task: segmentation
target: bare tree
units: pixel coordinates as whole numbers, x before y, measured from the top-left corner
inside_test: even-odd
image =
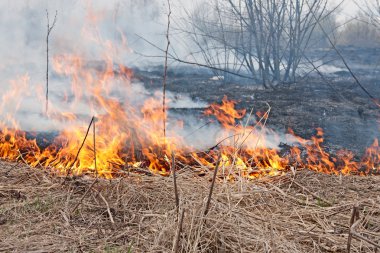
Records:
[[[47,26],[46,45],[46,105],[45,103],[46,109],[46,116],[48,113],[48,107],[49,89],[49,39],[51,32],[55,25],[57,20],[57,11],[56,11],[52,25],[50,25],[49,13],[47,9],[46,11],[47,21]]]
[[[200,54],[206,65],[210,66],[215,76],[223,78],[223,80],[228,80],[232,70],[232,72],[238,72],[242,66],[236,57],[232,49],[237,47],[237,43],[238,27],[234,26],[235,20],[230,20],[231,16],[226,13],[226,6],[221,2],[216,1],[213,5],[208,2],[203,3],[199,6],[191,13],[189,30],[187,31],[191,36],[192,41],[197,45],[197,52],[193,52],[195,55]]]
[[[163,84],[163,98],[162,103],[163,103],[162,107],[163,113],[163,135],[165,139],[166,137],[166,93],[167,79],[168,59],[169,50],[170,44],[170,36],[169,38],[170,32],[170,23],[171,11],[171,7],[170,0],[167,0],[168,7],[167,24],[167,28],[166,35],[167,43],[165,51],[165,61],[164,65]]]
[[[357,7],[357,13],[351,22],[345,25],[341,33],[341,37],[339,42],[341,45],[345,45],[361,47],[378,47],[380,43],[380,0],[366,0],[360,2],[354,1]]]
[[[344,29],[341,31],[340,36],[339,43],[340,45],[361,47],[374,48],[379,46],[380,42],[380,29],[379,29],[371,23],[370,17],[366,16],[363,14],[359,14],[356,18],[349,23],[345,25]]]
[[[190,25],[189,34],[197,47],[206,65],[225,72],[250,73],[253,79],[260,80],[265,88],[275,87],[278,83],[296,81],[297,71],[318,24],[310,13],[315,13],[319,21],[323,21],[330,13],[326,12],[327,0],[217,0],[206,3],[190,15]]]
[[[364,20],[364,22],[368,22],[372,25],[379,29],[380,29],[380,0],[366,0],[363,5],[355,1],[356,5],[361,12],[362,13],[361,17],[365,17],[370,21]],[[363,19],[359,17],[359,20],[363,21]]]

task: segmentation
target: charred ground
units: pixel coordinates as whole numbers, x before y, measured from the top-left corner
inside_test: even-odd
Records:
[[[344,66],[336,57],[332,51],[326,52],[321,50],[313,52],[314,57],[324,56],[325,66],[322,60],[319,64],[323,66],[325,73],[321,73],[323,77],[314,71],[305,71],[306,74],[295,83],[289,84],[279,84],[273,89],[263,89],[260,84],[255,81],[233,77],[229,81],[219,80],[212,80],[214,74],[207,70],[191,67],[172,67],[169,73],[169,79],[167,89],[175,93],[190,95],[192,99],[205,101],[209,103],[220,102],[224,95],[238,102],[237,107],[249,110],[252,108],[256,111],[267,111],[266,101],[272,108],[267,125],[276,130],[285,132],[290,128],[298,135],[304,138],[309,138],[314,135],[318,127],[323,128],[325,133],[325,147],[333,152],[340,149],[348,149],[359,155],[376,139],[380,137],[378,129],[379,109],[358,85]],[[355,74],[366,89],[373,97],[380,97],[380,87],[378,83],[379,71],[376,66],[379,49],[361,49],[348,47],[341,49]],[[158,66],[147,70],[136,70],[135,77],[144,82],[146,89],[162,89],[162,67]],[[172,108],[171,111],[185,115],[194,114],[201,118],[203,109],[195,108]]]

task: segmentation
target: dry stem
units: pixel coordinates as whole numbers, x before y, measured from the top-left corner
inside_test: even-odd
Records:
[[[185,210],[183,208],[181,214],[178,227],[176,235],[175,244],[174,242],[173,252],[176,253],[179,251],[179,243],[182,230],[183,223]]]
[[[95,117],[93,116],[91,120],[87,130],[85,136],[81,145],[79,148],[75,158],[67,172],[66,177],[67,178],[71,172],[79,156],[80,152],[83,147],[88,135],[91,128],[91,126],[94,122],[95,121]],[[95,132],[94,135],[95,137]],[[96,153],[95,154],[96,156]]]
[[[50,27],[49,13],[47,9],[46,11],[47,21],[47,26],[46,45],[46,62],[47,60],[46,69],[46,105],[45,103],[46,109],[46,116],[48,113],[48,102],[49,84],[49,40],[50,34],[56,23],[57,19],[57,10],[53,21],[53,23]]]
[[[51,252],[171,252],[177,247],[177,252],[267,252],[274,249],[278,253],[325,252],[346,252],[352,205],[356,203],[363,208],[361,220],[357,219],[352,226],[351,253],[367,252],[374,253],[378,243],[380,224],[380,201],[374,193],[380,192],[380,177],[338,176],[321,174],[306,170],[300,170],[296,174],[245,182],[244,189],[236,182],[216,183],[212,188],[212,208],[208,208],[208,214],[204,215],[205,200],[210,190],[210,183],[207,177],[197,177],[191,169],[177,173],[177,182],[181,187],[181,205],[179,218],[176,223],[173,213],[173,196],[174,186],[172,180],[165,177],[154,177],[132,172],[128,180],[107,180],[99,178],[96,184],[85,176],[71,179],[69,183],[62,185],[52,170],[29,168],[23,164],[17,165],[0,161],[0,252],[34,252],[38,251]],[[300,187],[291,187],[293,178],[311,192],[317,193],[333,204],[327,207]],[[80,210],[70,208],[80,204]],[[181,218],[182,210],[186,210],[186,214]],[[181,233],[178,233],[181,224]]]
[[[168,6],[168,10],[169,10],[167,18],[168,19],[167,24],[167,28],[166,35],[167,43],[165,53],[165,63],[164,67],[163,86],[163,99],[162,104],[163,102],[163,109],[162,107],[163,113],[163,135],[166,140],[166,91],[167,79],[168,59],[168,55],[170,44],[169,34],[170,30],[170,23],[171,9],[170,0],[167,0]]]
[[[175,154],[173,151],[172,156],[172,169],[173,181],[174,187],[175,199],[176,211],[177,217],[178,219],[179,209],[179,197],[177,183],[176,173],[175,160]]]
[[[205,216],[208,214],[210,206],[212,196],[216,179],[216,178],[221,161],[221,153],[219,153],[219,155],[214,171],[211,185],[207,201],[204,213],[204,217]]]

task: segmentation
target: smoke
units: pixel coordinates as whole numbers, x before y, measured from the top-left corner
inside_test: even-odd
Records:
[[[164,41],[163,27],[160,23],[162,8],[157,1],[108,1],[48,0],[35,0],[33,1],[0,1],[0,31],[2,35],[0,39],[0,56],[2,60],[0,66],[1,88],[3,92],[3,101],[9,101],[2,109],[10,113],[9,107],[13,103],[18,103],[18,113],[23,119],[20,123],[24,128],[32,129],[41,127],[36,121],[40,119],[44,109],[43,105],[46,69],[46,43],[47,23],[46,10],[48,11],[51,25],[57,10],[57,22],[51,33],[49,46],[51,62],[59,55],[74,54],[86,59],[86,65],[92,62],[103,63],[110,54],[115,63],[127,66],[136,66],[148,63],[132,52],[142,51],[152,55],[151,48],[137,40],[137,33],[149,40],[155,41],[159,47]],[[64,110],[69,110],[62,101],[67,93],[70,82],[55,73],[53,67],[50,65],[50,86],[52,103]],[[5,94],[14,92],[19,87],[24,90],[7,99]],[[83,110],[86,105],[79,105],[79,110]],[[25,120],[26,115],[34,118]]]
[[[103,1],[99,0],[87,1],[69,0],[65,1],[55,0],[36,0],[32,1],[0,1],[0,13],[1,17],[0,30],[2,35],[0,39],[0,54],[2,61],[0,68],[2,77],[13,77],[19,73],[23,74],[27,72],[34,79],[43,81],[44,73],[47,23],[46,16],[47,9],[52,23],[56,10],[58,20],[52,32],[50,40],[50,49],[52,54],[56,54],[79,51],[89,57],[98,58],[101,48],[93,46],[89,47],[89,41],[98,39],[94,30],[95,28],[104,42],[109,41],[115,44],[121,44],[125,43],[129,50],[120,51],[120,57],[124,64],[128,66],[142,64],[142,58],[130,52],[139,51],[149,55],[153,53],[153,48],[138,40],[137,34],[157,44],[157,46],[162,46],[165,40],[163,35],[165,28],[162,24],[165,11],[158,1],[143,1],[125,0]]]
[[[146,101],[153,99],[158,102],[162,97],[162,92],[147,90],[142,83],[134,80],[131,83],[122,78],[125,66],[140,66],[152,64],[136,52],[152,55],[161,53],[141,42],[140,36],[155,42],[160,48],[165,42],[165,6],[157,1],[110,1],[63,1],[55,0],[51,1],[35,0],[33,1],[0,1],[0,13],[1,21],[0,56],[3,60],[0,66],[1,88],[3,92],[0,107],[0,121],[5,125],[27,131],[61,131],[76,127],[86,126],[92,116],[106,114],[109,108],[99,105],[100,101],[93,98],[100,92],[107,99],[120,101],[122,107],[140,115]],[[168,92],[167,96],[169,108],[182,109],[197,108],[199,113],[195,115],[193,111],[189,114],[174,110],[170,111],[167,124],[169,132],[174,132],[183,138],[185,146],[191,146],[195,149],[204,149],[212,147],[216,141],[233,134],[232,132],[224,131],[222,127],[201,116],[202,109],[209,105],[205,102],[195,101],[186,95]],[[57,10],[57,22],[51,33],[50,40],[49,118],[45,114],[46,35],[47,29],[46,9],[49,11],[50,25]],[[287,140],[286,136],[275,135],[270,132],[263,131],[258,135],[252,135],[246,143],[274,148]],[[225,144],[233,145],[234,138],[227,138]]]
[[[143,117],[141,112],[145,102],[151,99],[159,100],[163,95],[159,92],[145,89],[142,83],[135,81],[131,83],[125,79],[120,79],[124,67],[148,64],[145,59],[134,53],[138,51],[153,55],[152,47],[137,41],[138,35],[155,42],[159,46],[165,42],[164,26],[160,24],[164,6],[155,1],[115,1],[111,3],[103,1],[42,1],[36,0],[20,2],[10,1],[0,3],[1,26],[0,31],[3,35],[0,40],[1,45],[0,56],[4,60],[0,67],[1,87],[2,91],[0,109],[0,120],[2,125],[27,131],[61,131],[86,126],[93,115],[107,114],[107,108],[98,104],[100,100],[93,97],[101,92],[105,99],[119,101],[123,107]],[[57,22],[52,30],[50,38],[49,105],[49,116],[45,115],[46,34],[47,30],[46,10],[48,10],[51,25],[57,10]],[[168,106],[178,108],[205,108],[207,104],[200,101],[194,101],[186,95],[167,92]],[[175,129],[180,126],[178,116],[168,118],[168,129]]]

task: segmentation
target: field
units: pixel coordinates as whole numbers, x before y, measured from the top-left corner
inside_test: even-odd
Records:
[[[35,0],[31,1],[0,1],[1,22],[0,101],[0,252],[103,252],[107,253],[128,252],[214,252],[317,253],[321,252],[380,253],[380,53],[380,0],[312,0],[227,0],[223,1],[145,0],[83,1]]]
[[[177,175],[178,192],[180,201],[178,215],[175,203],[173,177],[169,177],[135,174],[112,180],[96,179],[84,176],[66,179],[46,170],[32,169],[20,164],[0,162],[0,252],[168,252],[172,251],[179,252],[346,252],[349,235],[350,220],[357,216],[352,214],[354,206],[358,206],[358,218],[351,221],[355,222],[351,244],[351,252],[376,252],[374,246],[364,240],[356,240],[360,235],[369,242],[380,244],[380,200],[377,194],[380,190],[380,177],[338,176],[325,175],[306,170],[297,170],[281,176],[249,181],[242,179],[233,183],[217,177],[208,214],[205,213],[213,172],[200,176],[193,169],[180,170]],[[178,233],[180,225],[182,222],[182,232]],[[174,250],[177,241],[178,248]]]
[[[147,168],[140,168],[134,173],[125,173],[120,177],[109,180],[96,178],[88,175],[65,178],[48,169],[31,168],[21,163],[2,161],[0,165],[0,252],[330,252],[347,252],[348,244],[352,252],[377,252],[374,245],[380,245],[380,197],[380,178],[374,175],[362,176],[327,175],[304,169],[293,169],[282,175],[252,180],[241,178],[233,182],[225,180],[221,168],[212,187],[213,170],[203,170],[200,174],[197,166],[189,165],[177,172],[179,207],[176,206],[173,176],[165,177],[150,173]],[[325,134],[325,141],[322,145],[329,153],[334,154],[341,149],[353,150],[357,161],[375,137],[379,138],[378,126],[379,110],[348,76],[340,71],[326,75],[322,82],[320,77],[311,75],[293,84],[287,84],[272,90],[263,90],[256,84],[240,80],[211,80],[211,73],[188,68],[175,68],[169,74],[168,90],[177,96],[180,102],[182,94],[205,104],[220,101],[224,95],[238,102],[237,107],[264,111],[267,102],[272,109],[266,126],[282,134],[292,128],[297,135],[308,138],[314,135],[317,127],[323,127]],[[141,81],[148,91],[161,90],[161,71],[135,70],[134,81]],[[374,95],[379,92],[375,75],[361,63],[357,61],[355,71],[360,74],[360,80]],[[169,108],[169,117],[202,119],[204,108],[189,107]],[[43,141],[51,141],[57,133],[39,132],[36,141],[43,147]]]

